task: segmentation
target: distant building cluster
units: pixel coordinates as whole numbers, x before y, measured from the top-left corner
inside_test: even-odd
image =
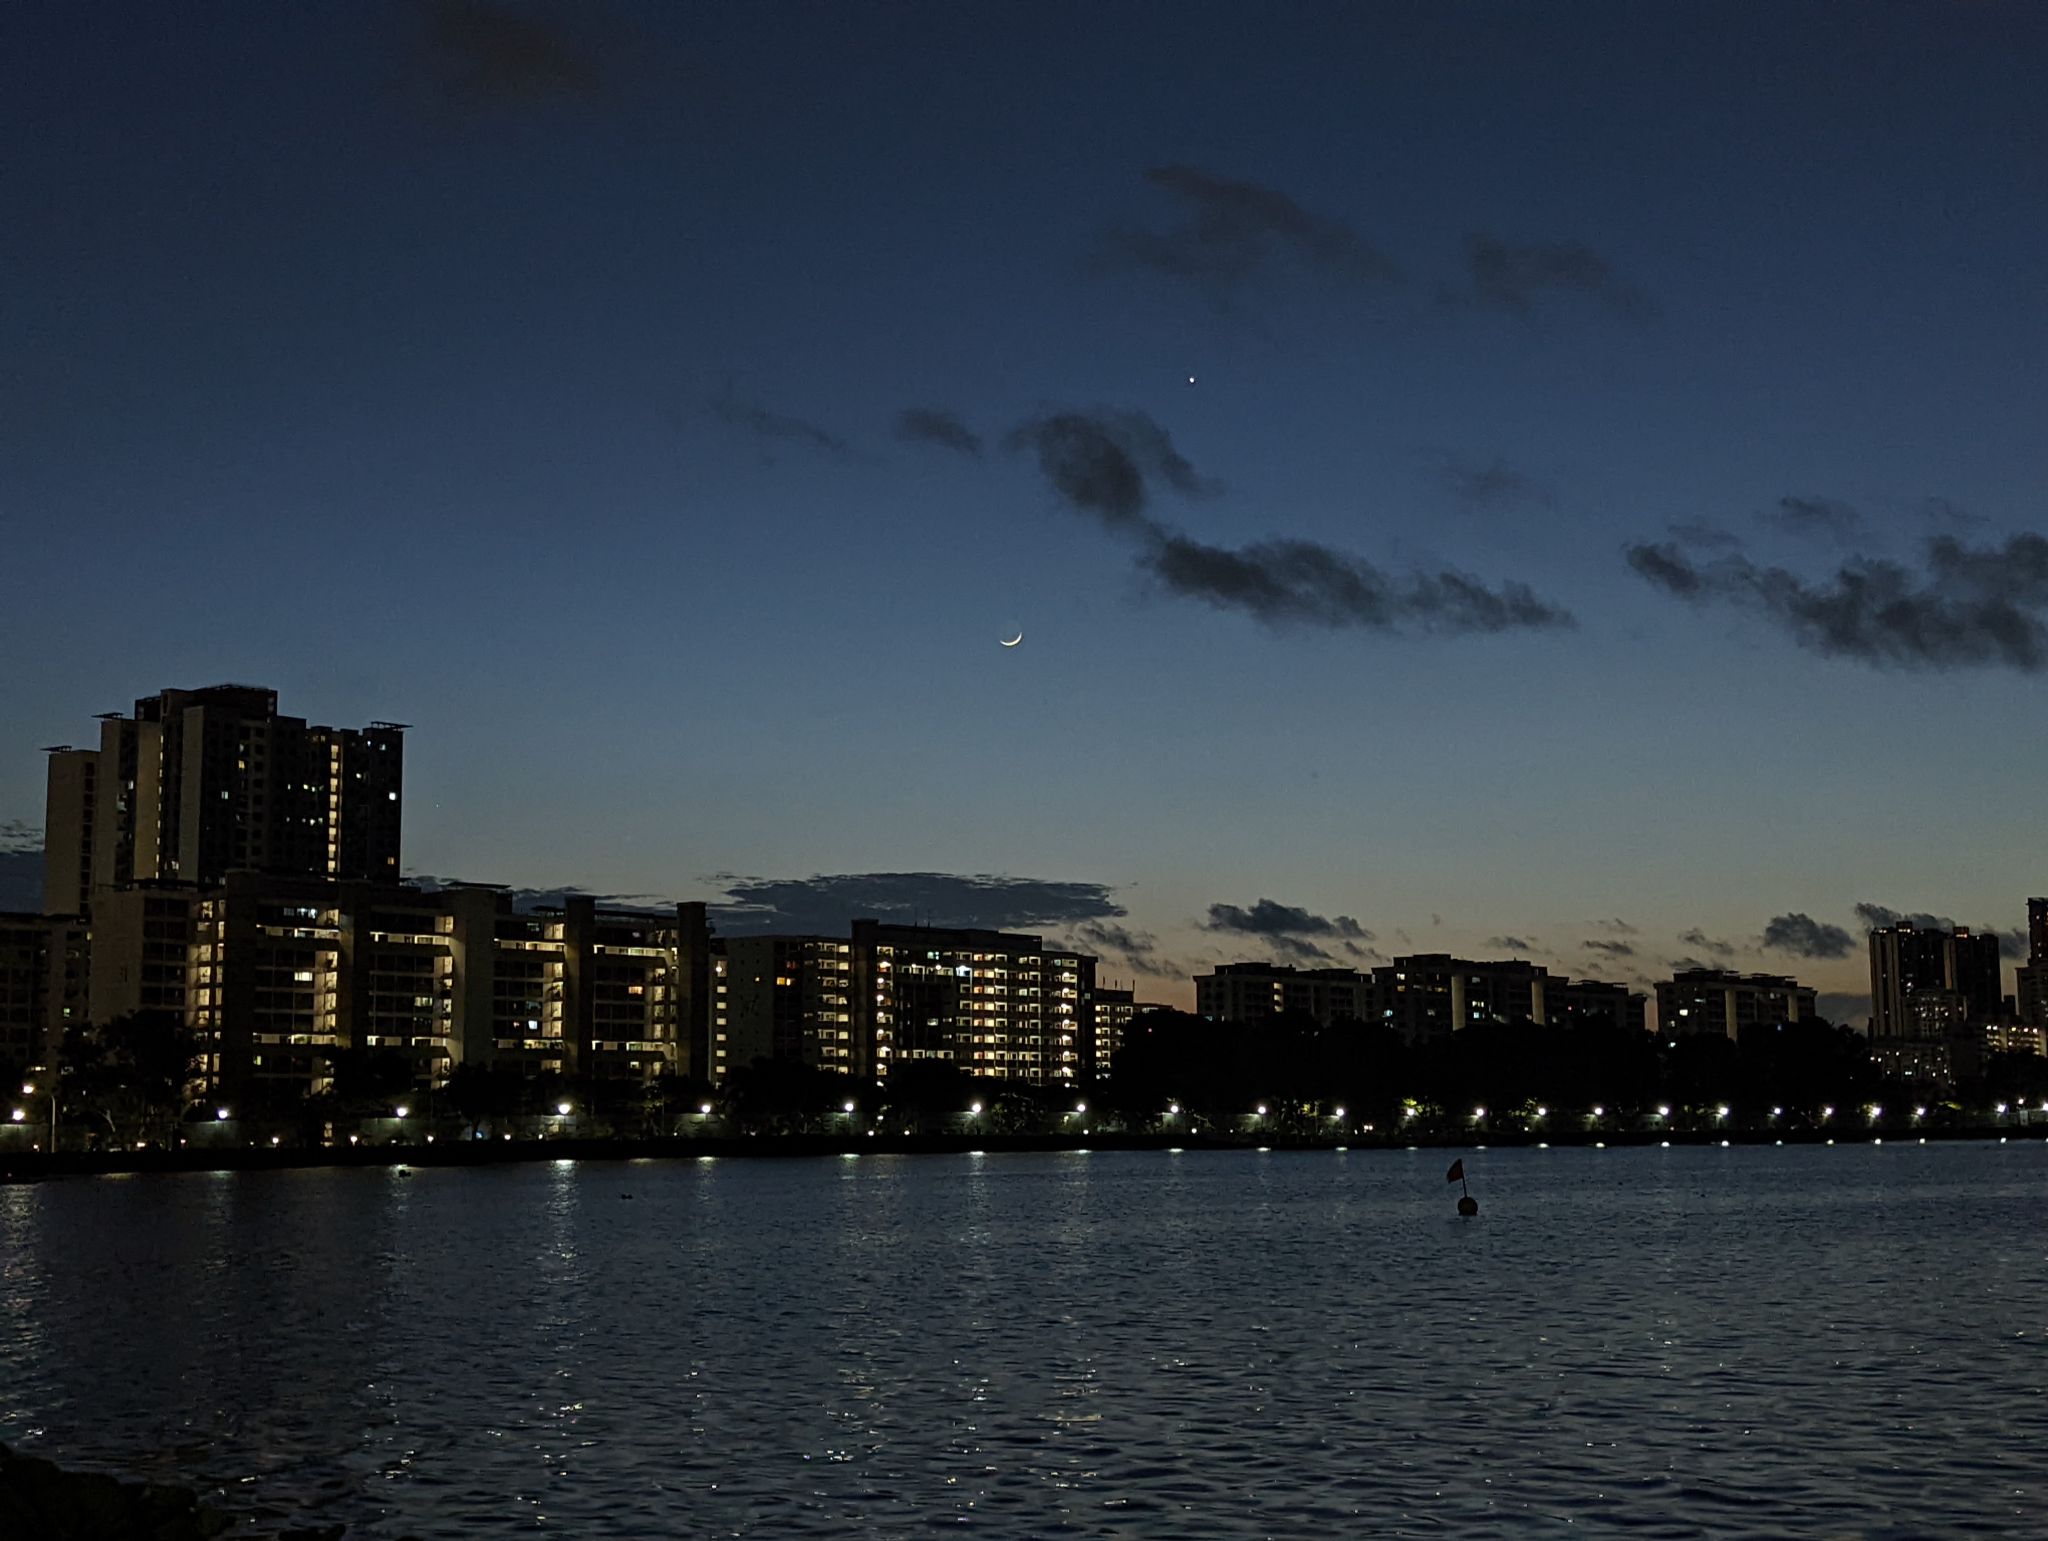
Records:
[[[987,1077],[1053,1085],[1103,1074],[1136,1005],[1129,991],[1097,991],[1095,958],[1030,935],[855,921],[846,935],[716,937],[702,902],[651,912],[571,897],[557,907],[527,910],[488,884],[426,888],[400,881],[404,724],[337,730],[281,715],[273,690],[225,685],[163,692],[101,719],[99,747],[49,749],[44,914],[0,916],[0,1055],[26,1066],[50,1061],[66,1028],[148,1011],[174,1015],[196,1032],[206,1084],[324,1090],[337,1050],[400,1051],[432,1085],[466,1062],[604,1079],[672,1074],[717,1082],[762,1058],[885,1078],[895,1065],[940,1059]]]
[[[1267,963],[1229,963],[1195,979],[1197,1013],[1220,1020],[1252,1021],[1284,1013],[1304,1014],[1324,1025],[1345,1020],[1388,1024],[1414,1043],[1484,1022],[1588,1023],[1597,1020],[1640,1031],[1647,1026],[1646,998],[1617,984],[1563,978],[1525,960],[1473,961],[1436,953],[1396,957],[1390,964],[1364,971],[1340,967],[1305,968]]]
[[[401,881],[404,724],[333,728],[282,715],[270,689],[227,685],[162,692],[100,719],[98,746],[49,749],[43,914],[0,914],[0,1058],[25,1066],[50,1063],[67,1028],[152,1011],[180,1019],[196,1036],[204,1085],[323,1091],[340,1050],[397,1051],[430,1086],[464,1063],[609,1080],[674,1075],[717,1083],[762,1059],[885,1079],[896,1066],[938,1061],[989,1078],[1051,1086],[1106,1076],[1145,1004],[1098,979],[1098,959],[1035,935],[853,921],[846,935],[718,936],[702,902],[651,910],[602,907],[588,898],[530,910],[489,884],[425,887]],[[1279,1016],[1387,1026],[1414,1044],[1489,1022],[1648,1028],[1648,998],[1620,984],[1564,977],[1530,962],[1416,954],[1366,969],[1229,962],[1193,979],[1199,1014],[1250,1025]],[[1988,1052],[2043,1050],[2048,1017],[2048,900],[2033,898],[2016,996],[2003,996],[1996,937],[1900,922],[1870,932],[1871,1053],[1890,1074],[1938,1084],[1972,1072]],[[1787,977],[1690,967],[1655,985],[1656,1026],[1667,1037],[1745,1035],[1817,1018],[1815,991]]]

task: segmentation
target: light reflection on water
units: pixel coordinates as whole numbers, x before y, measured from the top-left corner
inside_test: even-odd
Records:
[[[213,1174],[0,1187],[0,1440],[83,1465],[210,1485],[258,1517],[347,1519],[355,1536],[473,1537],[541,1527],[578,1537],[894,1534],[965,1521],[980,1536],[1526,1535],[1547,1530],[1677,1536],[2048,1534],[2048,1148],[2013,1146],[1490,1151],[1467,1159],[1482,1218],[1456,1222],[1439,1152],[1085,1154],[539,1165],[491,1169]]]

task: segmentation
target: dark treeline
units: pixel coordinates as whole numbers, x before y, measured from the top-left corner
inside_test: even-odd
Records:
[[[1476,1131],[1529,1135],[1671,1130],[1974,1125],[2048,1104],[2048,1058],[1998,1055],[1946,1096],[1882,1077],[1856,1032],[1820,1022],[1772,1028],[1735,1043],[1714,1035],[1665,1039],[1604,1025],[1482,1024],[1415,1046],[1381,1025],[1281,1016],[1248,1025],[1159,1010],[1139,1019],[1105,1080],[1050,1087],[975,1079],[948,1061],[899,1062],[881,1082],[765,1059],[735,1071],[719,1089],[684,1077],[594,1081],[474,1064],[460,1066],[437,1088],[422,1083],[415,1060],[393,1051],[334,1050],[326,1059],[328,1088],[312,1096],[281,1080],[217,1086],[198,1101],[189,1096],[199,1046],[176,1018],[146,1013],[66,1035],[60,1076],[23,1095],[23,1118],[40,1129],[56,1111],[66,1148],[170,1147],[203,1125],[232,1122],[237,1138],[296,1145],[503,1136],[512,1138],[969,1132],[1009,1135],[1083,1135],[1098,1132],[1451,1137]]]

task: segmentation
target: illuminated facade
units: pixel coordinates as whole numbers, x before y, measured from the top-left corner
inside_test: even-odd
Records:
[[[1112,1073],[1114,1058],[1124,1045],[1131,1024],[1138,1010],[1134,990],[1099,986],[1094,991],[1091,1032],[1084,1060],[1088,1074],[1096,1078],[1106,1078]]]
[[[726,1040],[714,1062],[714,1080],[761,1059],[802,1063],[850,1073],[856,1061],[853,1020],[853,947],[849,940],[818,936],[766,936],[724,939]]]
[[[1096,960],[1091,956],[1046,946],[1042,937],[989,931],[902,926],[858,919],[852,926],[853,1073],[886,1077],[897,1064],[930,1060],[947,1061],[976,1076],[1056,1085],[1078,1079],[1093,1002]]]
[[[561,908],[523,913],[501,890],[473,885],[429,892],[404,886],[281,880],[241,873],[194,899],[185,983],[186,1021],[199,1034],[208,1084],[271,1083],[315,1093],[328,1086],[332,1056],[340,1050],[395,1051],[413,1060],[418,1081],[437,1085],[460,1063],[478,1063],[607,1080],[690,1073],[713,1040],[713,1000],[707,988],[710,942],[702,904],[656,913],[601,910],[588,898],[571,897]]]
[[[276,693],[260,686],[222,685],[196,690],[170,690],[136,701],[133,716],[103,715],[98,748],[55,747],[49,751],[45,829],[45,913],[90,914],[99,890],[149,882],[212,885],[235,871],[362,881],[396,881],[402,820],[403,725],[379,722],[359,730],[326,727],[278,714]]]
[[[1872,1041],[1941,1039],[1967,1026],[1992,1022],[1999,1017],[2001,968],[1997,938],[1990,934],[1973,934],[1968,928],[1920,929],[1907,922],[1871,931],[1869,941],[1872,1012],[1869,1031]]]

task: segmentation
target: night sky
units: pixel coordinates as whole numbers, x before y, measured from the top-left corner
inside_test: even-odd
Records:
[[[166,686],[254,680],[317,722],[407,721],[410,870],[611,895],[742,900],[726,927],[840,925],[850,911],[1021,926],[1079,939],[1153,997],[1187,1000],[1186,971],[1225,958],[1520,952],[1576,974],[1644,982],[1682,958],[1790,971],[1830,992],[1863,989],[1862,925],[1886,909],[2014,928],[2048,872],[2031,819],[2048,743],[2040,692],[2048,655],[2048,391],[2048,8],[2030,4],[801,5],[15,4],[0,8],[0,331],[1,825],[25,849],[42,815],[42,744],[89,741],[92,716]]]

